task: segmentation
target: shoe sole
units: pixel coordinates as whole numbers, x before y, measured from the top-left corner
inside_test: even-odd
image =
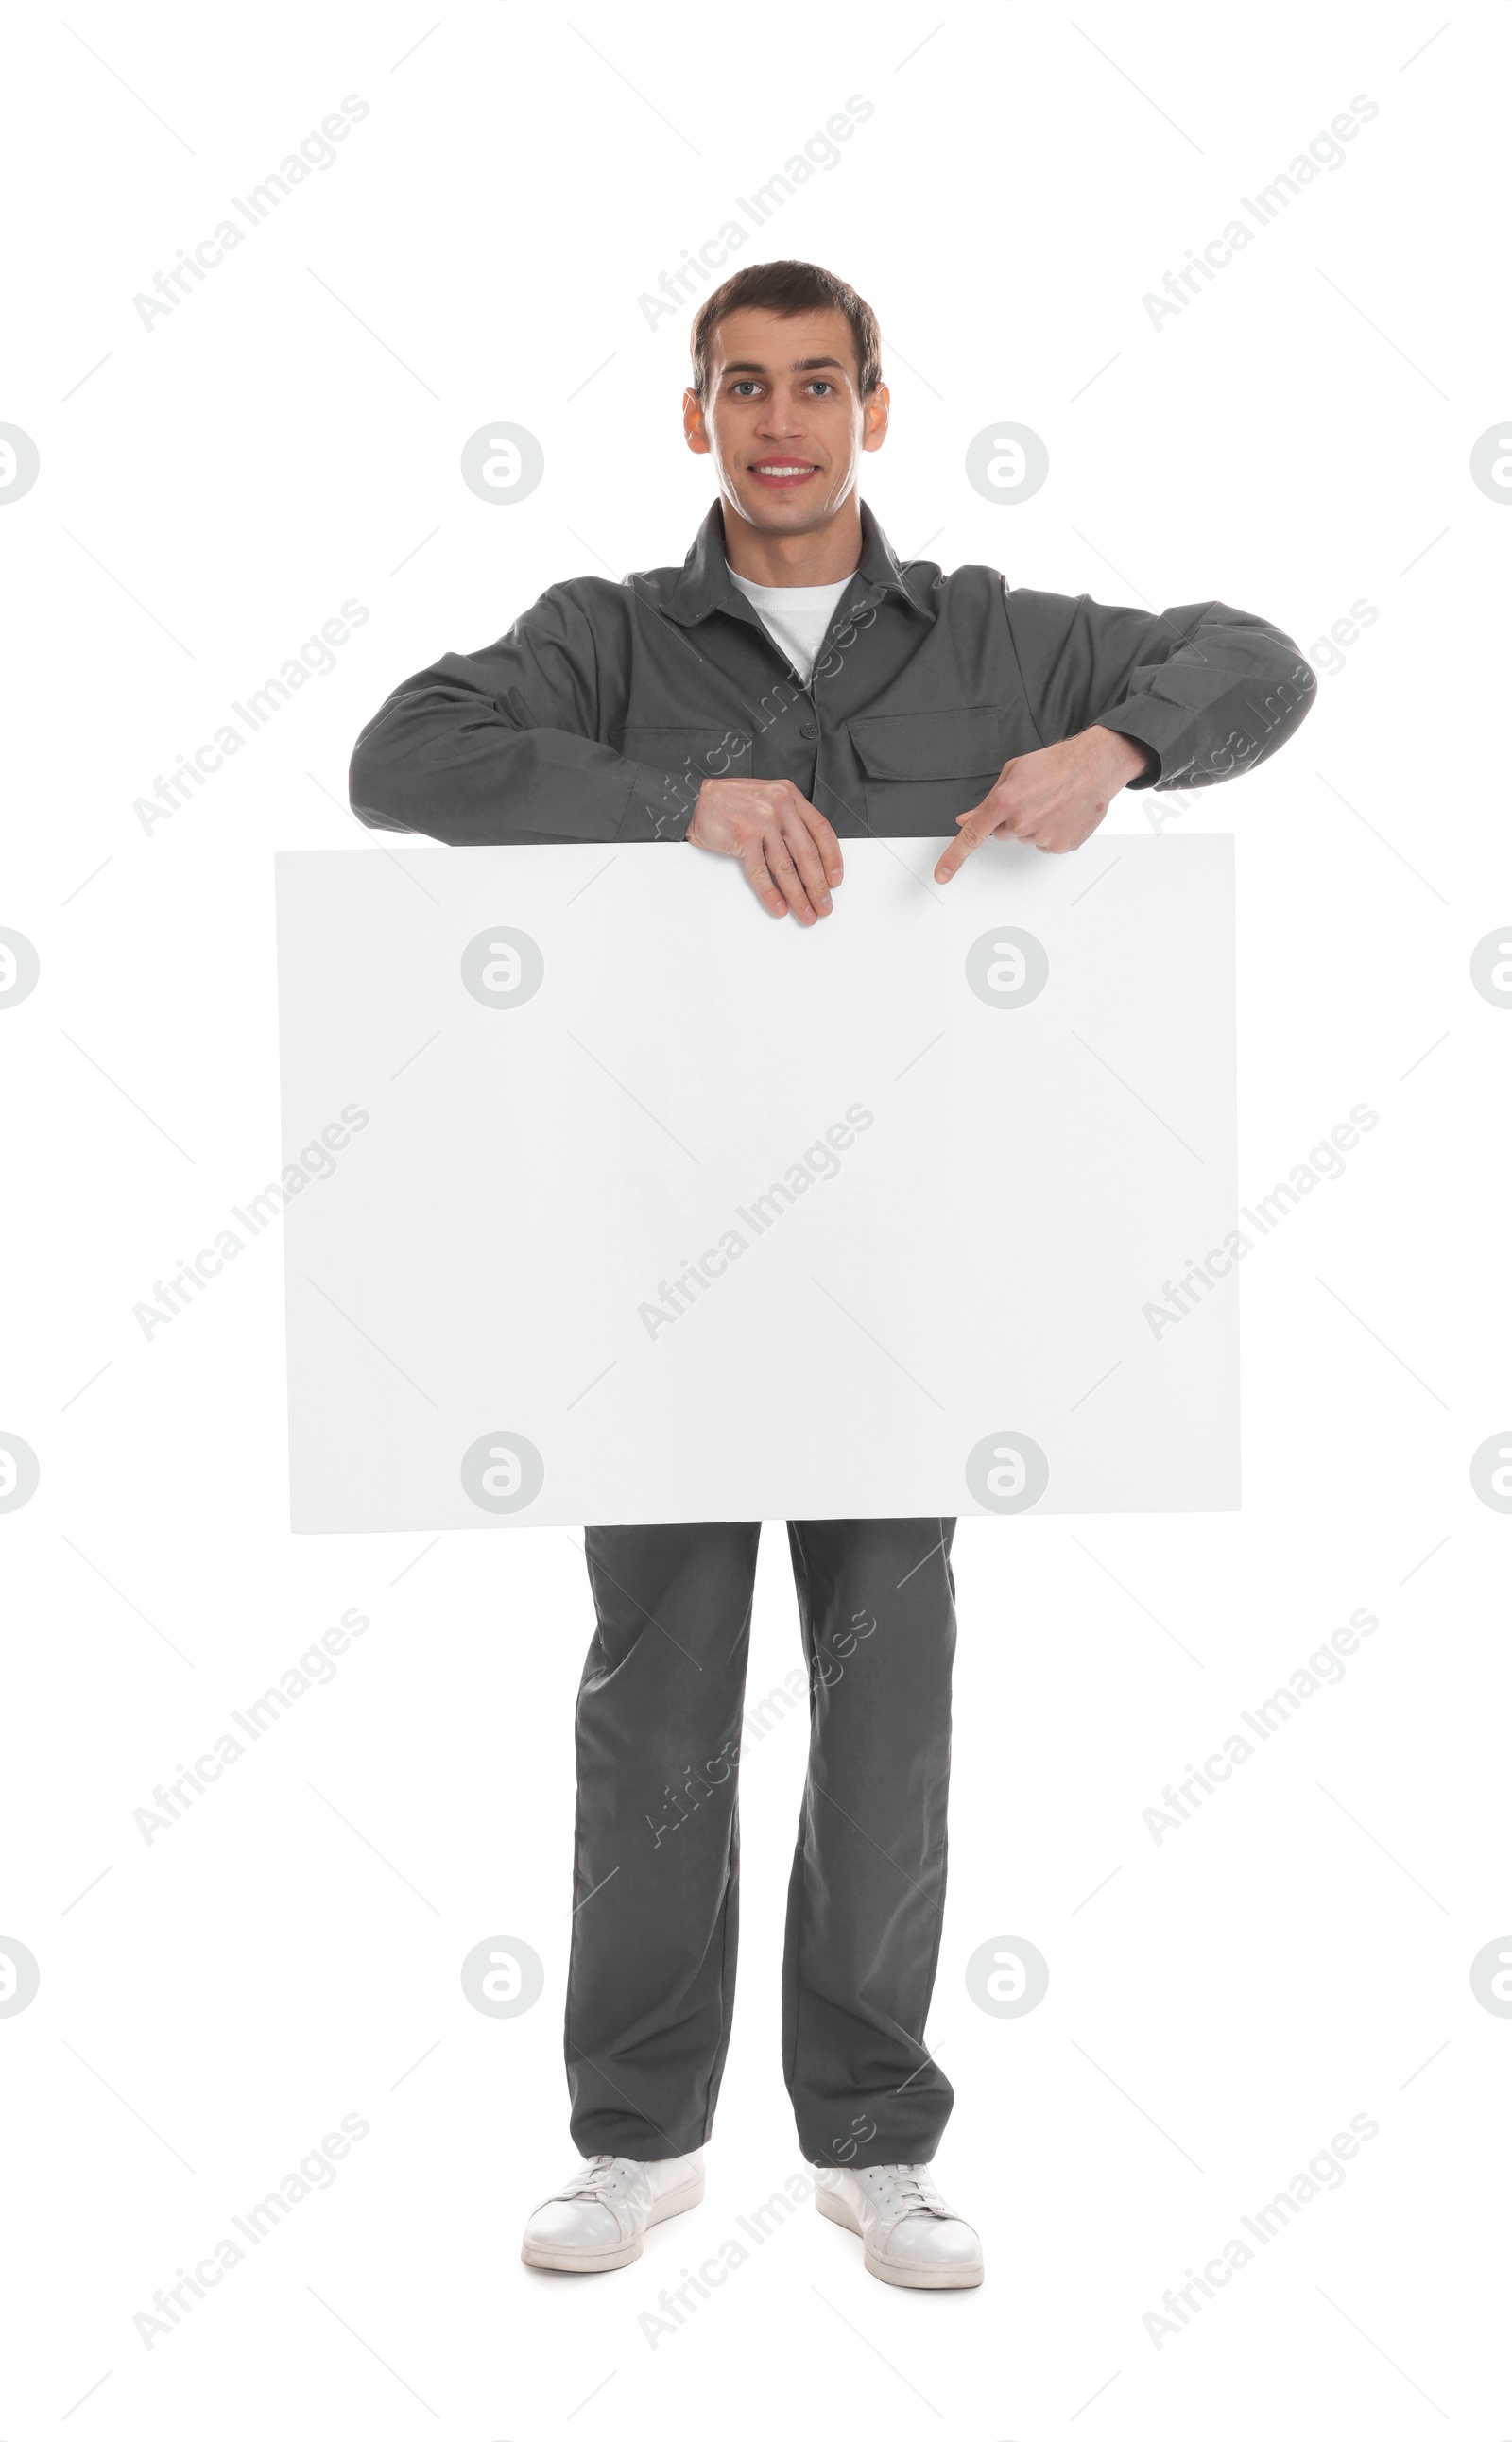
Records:
[[[844,2202],[825,2188],[815,2190],[815,2201],[820,2214],[863,2239],[865,2269],[875,2278],[890,2285],[916,2288],[938,2289],[980,2286],[984,2278],[984,2265],[979,2255],[974,2264],[928,2268],[902,2267],[875,2254],[857,2220]]]
[[[645,2234],[638,2234],[633,2240],[604,2250],[569,2250],[525,2239],[521,2248],[521,2261],[529,2267],[575,2273],[601,2272],[618,2269],[638,2259],[643,2251]],[[696,2179],[658,2199],[647,2221],[648,2229],[689,2209],[704,2200],[704,2175],[701,2168]]]

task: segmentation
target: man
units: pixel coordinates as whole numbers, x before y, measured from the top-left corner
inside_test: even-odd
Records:
[[[710,459],[720,493],[683,567],[554,585],[500,642],[474,657],[448,655],[397,689],[360,736],[352,763],[352,804],[364,822],[454,843],[665,840],[739,859],[761,906],[806,927],[833,918],[847,836],[945,836],[937,883],[996,836],[1064,853],[1084,843],[1121,787],[1205,787],[1263,761],[1301,722],[1316,681],[1290,639],[1260,619],[1210,601],[1154,614],[1016,588],[988,568],[900,564],[857,490],[862,455],[883,446],[889,417],[875,315],[848,285],[814,265],[782,261],[744,268],[710,296],[694,319],[686,446]],[[578,1826],[565,2038],[574,2135],[586,2162],[529,2220],[523,2260],[558,2270],[607,2270],[640,2256],[645,2229],[697,2203],[731,2023],[737,1936],[738,1763],[758,1522],[587,1529],[586,1550],[597,1621],[578,1696]],[[977,2235],[941,2198],[928,2173],[954,2095],[922,2041],[942,1924],[954,1619],[953,1519],[789,1522],[811,1704],[809,1776],[789,1895],[782,2021],[785,2074],[820,2211],[863,2237],[867,2270],[898,2286],[955,2288],[983,2278]]]

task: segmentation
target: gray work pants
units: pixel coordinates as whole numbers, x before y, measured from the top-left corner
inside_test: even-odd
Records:
[[[578,1790],[566,2049],[574,2136],[581,2151],[652,2160],[695,2150],[710,2133],[731,2027],[738,1930],[738,1765],[758,1522],[589,1528],[585,1547],[598,1622],[581,1680],[576,1723]],[[956,1627],[950,1554],[955,1520],[791,1521],[788,1527],[807,1668],[810,1721],[808,1777],[790,1886],[783,1982],[783,2067],[806,2159],[850,2167],[931,2160],[955,2098],[922,2041],[938,1951],[946,1872],[951,1673]]]

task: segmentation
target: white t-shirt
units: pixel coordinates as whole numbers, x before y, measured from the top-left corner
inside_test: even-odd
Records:
[[[819,648],[840,599],[853,580],[856,572],[835,584],[812,587],[764,587],[738,574],[725,563],[733,583],[751,601],[765,627],[791,660],[799,679],[807,685]]]

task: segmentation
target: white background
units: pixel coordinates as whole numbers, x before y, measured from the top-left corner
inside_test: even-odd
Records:
[[[11,1341],[1,1421],[40,1453],[41,1489],[1,1523],[7,1558],[3,1933],[41,1961],[37,1999],[1,2023],[7,2240],[6,2434],[578,2435],[914,2424],[995,2442],[1192,2433],[1504,2436],[1509,2023],[1473,1998],[1469,1960],[1509,1928],[1505,1519],[1470,1491],[1469,1454],[1510,1423],[1504,1297],[1506,1014],[1470,988],[1470,949],[1512,913],[1498,702],[1506,514],[1469,480],[1470,446],[1507,410],[1499,229],[1507,12],[1387,8],[807,9],[799,17],[512,6],[116,9],[8,19],[6,419],[38,443],[41,479],[1,513],[10,724],[3,920],[38,945],[43,980],[5,1027]],[[796,2166],[775,2042],[780,1919],[804,1741],[792,1712],[746,1758],[742,1993],[705,2205],[610,2280],[547,2283],[518,2265],[520,2221],[569,2165],[558,2031],[569,1902],[572,1701],[591,1618],[573,1535],[295,1541],[285,1530],[280,1259],[266,1237],[151,1343],[132,1311],[277,1155],[271,850],[373,845],[343,809],[351,739],[399,677],[493,637],[553,579],[681,560],[710,495],[677,434],[686,309],[649,331],[636,300],[857,93],[875,114],[746,252],[805,254],[849,277],[880,312],[895,428],[865,487],[896,548],[1103,600],[1226,601],[1273,616],[1306,650],[1359,600],[1375,608],[1284,756],[1180,818],[1237,835],[1242,1196],[1265,1191],[1362,1099],[1381,1124],[1247,1267],[1246,1510],[1206,1519],[969,1522],[956,1544],[961,1616],[951,1886],[931,2036],[959,2097],[936,2169],[986,2240],[989,2282],[969,2296],[884,2292],[809,2208],[653,2352],[637,2318]],[[372,1626],[322,1686],[149,1848],[132,1811],[349,1607]],[[149,2353],[131,2319],[349,2112],[371,2123],[331,2194],[316,2196]],[[1159,1848],[1140,1814],[1358,1607],[1381,1623],[1349,1668]],[[150,333],[131,301],[350,93],[371,105],[337,156]],[[349,598],[370,612],[337,656],[182,812],[146,833],[132,805]],[[1379,2125],[1350,2171],[1159,2351],[1140,2320],[1359,2112]],[[1139,301],[1362,93],[1379,116],[1210,287],[1157,332]],[[517,507],[486,506],[458,478],[462,443],[499,416],[538,435],[546,479]],[[1032,1940],[1051,1962],[1048,1997],[1024,2019],[991,2018],[967,1997],[964,1961],[995,1936]],[[459,1961],[492,1934],[531,1943],[548,1975],[534,2010],[494,2021],[463,1998]],[[1051,480],[1018,508],[969,488],[966,446],[1001,417],[1045,437]],[[781,1538],[766,1539],[750,1692],[779,1686],[797,1651]],[[1119,804],[1108,828],[1148,836],[1149,795]],[[992,1249],[941,1249],[943,1293]]]

